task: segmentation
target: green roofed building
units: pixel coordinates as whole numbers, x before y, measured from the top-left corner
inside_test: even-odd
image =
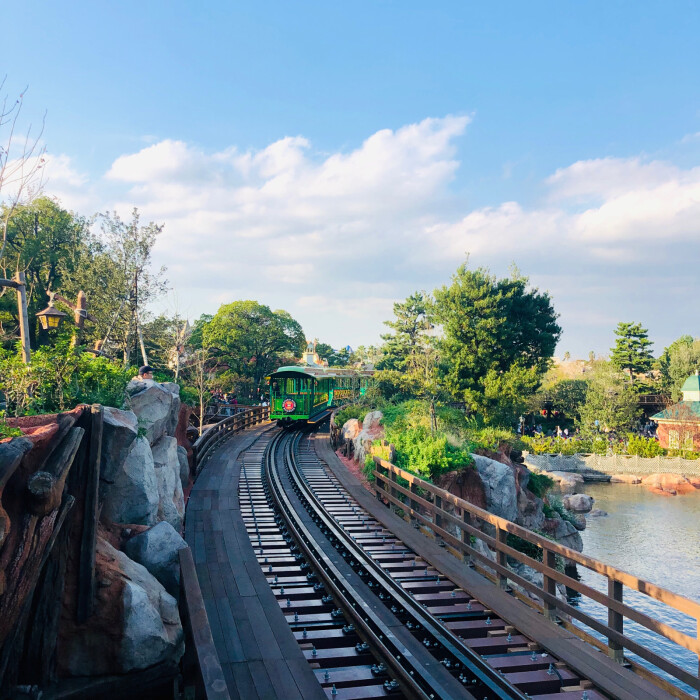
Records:
[[[683,400],[650,417],[657,423],[657,435],[661,446],[668,449],[700,451],[700,376],[697,372],[688,378],[682,386]]]

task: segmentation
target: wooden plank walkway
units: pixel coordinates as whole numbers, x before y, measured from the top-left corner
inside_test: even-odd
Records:
[[[501,589],[437,545],[435,541],[421,534],[377,500],[342,463],[332,449],[327,434],[316,434],[313,438],[317,454],[329,467],[343,485],[359,504],[414,551],[522,633],[537,642],[546,650],[610,695],[620,700],[674,700],[673,696],[614,661],[570,632],[548,621],[541,615]]]
[[[326,696],[298,645],[259,565],[242,519],[238,499],[238,484],[241,465],[247,451],[249,459],[256,459],[256,441],[271,426],[267,425],[244,431],[218,449],[205,465],[191,492],[186,511],[185,538],[191,548],[213,637],[231,698],[247,700],[273,700],[278,697],[287,700],[324,700]]]

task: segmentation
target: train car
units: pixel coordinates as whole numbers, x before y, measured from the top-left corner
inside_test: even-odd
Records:
[[[270,419],[285,424],[296,422],[316,422],[329,412],[330,408],[355,400],[364,394],[372,382],[373,370],[363,370],[332,368],[320,366],[285,366],[270,375]]]

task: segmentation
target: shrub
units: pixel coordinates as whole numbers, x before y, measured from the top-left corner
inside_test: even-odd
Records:
[[[551,490],[555,483],[553,479],[546,474],[536,473],[532,472],[530,475],[527,487],[534,495],[540,498],[544,498],[547,493]]]
[[[348,404],[342,408],[336,413],[335,420],[336,425],[341,426],[350,419],[357,419],[361,422],[368,411],[366,407],[355,404]]]
[[[78,348],[70,347],[68,342],[62,341],[53,346],[43,346],[33,353],[31,365],[25,365],[16,352],[0,352],[0,390],[5,394],[8,411],[16,416],[55,412],[70,409],[81,403],[99,403],[107,406],[122,407],[125,385],[135,373],[135,368],[124,368],[121,364],[104,357],[96,357]]]
[[[467,450],[452,445],[444,434],[437,433],[431,434],[429,430],[421,426],[399,430],[387,430],[386,438],[396,447],[396,464],[401,468],[414,473],[423,478],[435,478],[440,474],[448,471],[461,469],[473,465],[473,459]]]
[[[656,439],[631,434],[628,436],[627,453],[631,455],[637,455],[643,457],[654,457],[666,454],[666,449],[661,447],[659,443]]]
[[[547,498],[548,502],[543,509],[546,518],[553,518],[555,512],[559,514],[563,520],[567,521],[573,525],[575,525],[576,521],[575,517],[565,508],[560,498],[557,496],[550,494]]]
[[[3,439],[11,437],[19,437],[23,435],[23,432],[19,428],[15,428],[8,425],[5,419],[5,413],[0,410],[0,439]]]

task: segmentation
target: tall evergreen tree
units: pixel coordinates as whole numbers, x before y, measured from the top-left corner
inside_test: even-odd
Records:
[[[510,422],[521,408],[524,401],[538,389],[542,377],[548,368],[561,331],[549,295],[528,287],[528,280],[515,271],[509,278],[499,279],[482,268],[470,271],[465,263],[457,270],[450,285],[435,291],[435,320],[442,324],[444,337],[441,343],[441,353],[444,359],[446,388],[455,396],[463,400],[473,409],[481,410],[491,422]]]
[[[396,302],[393,306],[395,320],[384,322],[394,332],[380,336],[385,342],[382,348],[382,358],[378,364],[378,369],[393,370],[404,370],[408,359],[422,343],[421,337],[433,327],[430,318],[431,298],[423,291],[417,291],[409,296],[404,302]]]
[[[700,339],[695,339],[688,334],[677,339],[666,348],[659,359],[659,366],[661,374],[661,385],[664,391],[670,394],[674,401],[679,401],[682,395],[681,388],[687,377],[700,368]]]
[[[645,373],[652,369],[653,357],[650,349],[653,344],[648,338],[648,330],[643,328],[640,323],[630,323],[620,322],[615,330],[616,344],[611,350],[611,361],[616,368],[629,373],[630,383],[634,384],[635,374]]]

